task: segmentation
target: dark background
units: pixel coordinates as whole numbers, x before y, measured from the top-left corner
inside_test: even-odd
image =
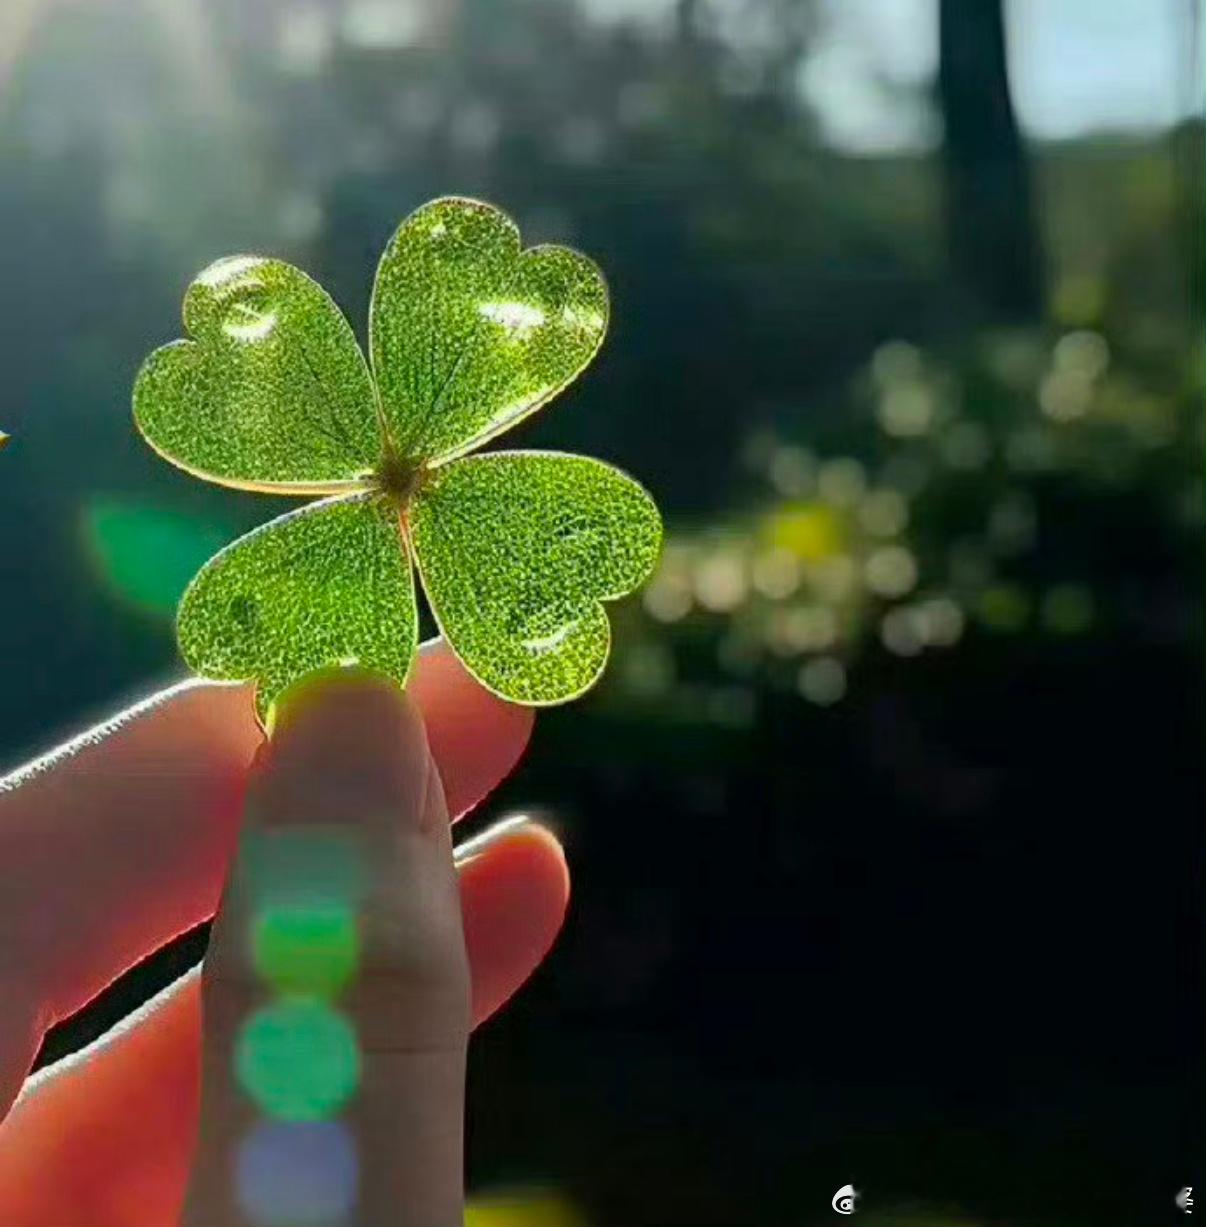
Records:
[[[603,353],[578,386],[507,441],[578,449],[625,464],[654,490],[669,519],[667,559],[647,594],[618,611],[609,678],[588,700],[541,716],[530,754],[483,816],[519,809],[548,816],[567,843],[577,891],[562,941],[526,993],[477,1037],[472,1056],[470,1169],[475,1189],[544,1188],[563,1199],[507,1223],[706,1227],[834,1222],[828,1199],[847,1180],[863,1191],[859,1220],[898,1227],[1173,1221],[1172,1194],[1199,1175],[1203,1143],[1201,550],[1201,19],[1193,3],[729,0],[394,0],[178,0],[13,0],[0,14],[0,424],[14,438],[0,458],[0,745],[11,763],[178,673],[170,613],[184,581],[219,544],[277,511],[274,501],[208,488],[158,462],[129,426],[129,386],[144,353],[178,333],[179,296],[193,273],[219,255],[250,248],[293,259],[319,278],[362,328],[376,255],[403,214],[437,193],[479,193],[515,214],[528,241],[570,241],[600,261],[613,288],[614,324]],[[200,954],[199,932],[139,970],[49,1040],[48,1060],[81,1044]]]

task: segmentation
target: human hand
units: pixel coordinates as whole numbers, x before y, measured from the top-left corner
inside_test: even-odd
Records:
[[[331,804],[357,795],[356,823],[375,862],[382,890],[365,898],[363,984],[351,988],[344,1008],[362,1022],[363,1078],[351,1118],[360,1147],[362,1222],[459,1222],[463,1042],[468,1023],[485,1019],[521,984],[550,946],[563,916],[569,888],[564,861],[553,836],[531,824],[504,827],[478,842],[453,879],[446,814],[458,815],[480,800],[518,760],[530,730],[531,712],[500,703],[476,685],[441,644],[424,650],[406,700],[374,683],[344,686],[282,728],[249,777],[256,824],[327,820]],[[0,986],[0,1116],[12,1105],[47,1027],[76,1010],[145,954],[214,913],[236,841],[252,760],[263,743],[246,688],[190,683],[170,690],[0,782]],[[207,1035],[202,1044],[200,979],[192,973],[87,1052],[31,1079],[0,1125],[0,1221],[7,1227],[158,1227],[175,1221],[189,1186],[185,1223],[241,1227],[229,1173],[248,1114],[231,1081],[231,1048],[240,1011],[254,1008],[256,986],[243,967],[240,922],[228,916],[216,925],[206,979]],[[439,772],[422,791],[428,745]],[[203,1047],[206,1076],[203,1111],[198,1092]],[[197,1137],[197,1172],[190,1186],[188,1168]]]

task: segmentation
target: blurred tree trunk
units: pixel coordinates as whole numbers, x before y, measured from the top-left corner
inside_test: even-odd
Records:
[[[948,247],[952,268],[967,296],[1000,320],[1034,319],[1045,311],[1044,260],[1033,208],[1029,168],[1010,96],[1003,8],[1004,0],[940,0],[940,42],[938,96],[945,127],[944,157]]]

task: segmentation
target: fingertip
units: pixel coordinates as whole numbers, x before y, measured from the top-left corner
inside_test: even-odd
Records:
[[[554,832],[546,825],[522,814],[498,822],[477,836],[457,846],[455,855],[458,867],[467,872],[472,863],[484,857],[489,857],[490,873],[500,873],[502,865],[508,869],[539,870],[541,881],[568,904],[570,888],[570,875],[564,847]]]
[[[502,1006],[526,981],[552,947],[564,921],[570,897],[570,876],[563,848],[551,830],[525,819],[501,823],[468,846],[469,855],[460,857],[460,878],[466,947],[473,972],[473,1022],[477,1026]]]
[[[389,675],[356,665],[326,667],[312,672],[282,690],[270,706],[266,723],[267,736],[275,743],[295,739],[301,734],[313,737],[329,735],[343,725],[358,720],[375,723],[374,717],[386,723],[420,719],[417,705]]]
[[[513,770],[526,748],[534,723],[534,710],[501,700],[479,684],[441,638],[425,643],[405,692],[389,677],[357,666],[339,667],[314,672],[286,689],[271,706],[268,719],[269,740],[261,750],[261,762],[281,757],[278,744],[286,733],[303,732],[289,740],[300,745],[299,756],[330,746],[340,747],[342,751],[379,755],[386,750],[389,736],[397,737],[412,765],[423,747],[429,751],[439,770],[449,813],[457,819],[478,804]],[[357,737],[357,727],[371,733],[371,738]]]
[[[431,759],[424,722],[418,704],[388,677],[355,667],[323,670],[306,677],[280,694],[271,711],[270,736],[259,759],[254,794],[255,810],[273,812],[284,822],[310,809],[341,810],[362,802],[371,807],[406,802],[420,816]]]

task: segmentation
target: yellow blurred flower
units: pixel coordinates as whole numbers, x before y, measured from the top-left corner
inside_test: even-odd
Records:
[[[772,548],[784,550],[807,562],[822,561],[842,553],[846,542],[845,522],[831,507],[821,502],[789,504],[775,511],[766,519],[765,532],[766,541]]]
[[[551,1191],[533,1190],[485,1195],[471,1199],[466,1207],[465,1227],[586,1227],[586,1221],[574,1206],[561,1195]]]

